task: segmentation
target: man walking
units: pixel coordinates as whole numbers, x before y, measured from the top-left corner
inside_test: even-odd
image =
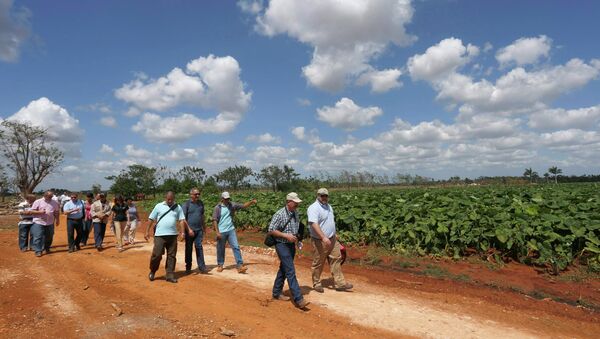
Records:
[[[287,279],[290,290],[293,297],[294,303],[298,308],[304,308],[310,303],[303,298],[296,276],[294,262],[296,243],[298,242],[299,220],[297,208],[302,201],[295,192],[291,192],[286,197],[286,206],[277,211],[273,216],[269,228],[269,233],[274,236],[276,240],[275,249],[280,261],[280,266],[273,285],[272,294],[273,299],[286,301],[290,299],[283,295],[282,292],[285,280]]]
[[[150,281],[154,281],[156,272],[159,268],[165,248],[167,253],[166,264],[166,282],[177,283],[174,273],[176,263],[177,241],[178,233],[182,240],[186,229],[190,235],[192,231],[186,228],[185,217],[182,208],[174,200],[174,192],[167,192],[164,202],[158,203],[153,209],[149,216],[150,224],[146,230],[145,239],[149,239],[150,230],[156,225],[154,236],[154,245],[150,261],[150,272],[148,277]]]
[[[200,198],[201,194],[199,188],[194,188],[190,190],[190,199],[183,204],[183,212],[188,226],[192,232],[185,235],[185,253],[186,273],[190,275],[192,264],[192,252],[194,246],[195,248],[196,261],[198,266],[198,271],[203,274],[208,274],[204,258],[202,243],[206,228],[204,214],[204,205]]]
[[[70,201],[66,202],[63,207],[64,212],[67,217],[67,226],[68,248],[68,252],[71,253],[77,250],[81,250],[80,245],[83,234],[83,221],[85,209],[84,203],[78,199],[77,193],[72,193],[70,196]],[[73,234],[76,233],[76,236]]]
[[[91,207],[91,213],[93,226],[94,230],[94,234],[95,248],[99,251],[103,250],[102,246],[106,230],[106,225],[108,221],[109,215],[111,212],[111,205],[107,202],[106,197],[103,193],[99,193],[96,200]]]
[[[20,220],[18,224],[19,232],[19,247],[22,252],[24,252],[32,249],[33,243],[33,234],[31,233],[31,229],[33,222],[33,217],[30,212],[32,205],[36,199],[35,195],[31,194],[27,194],[25,197],[25,201],[21,202],[18,206]]]
[[[243,204],[231,202],[230,195],[227,191],[221,194],[221,200],[219,204],[215,206],[213,214],[213,226],[217,235],[217,271],[222,273],[225,257],[225,243],[228,242],[233,252],[236,262],[238,273],[244,273],[248,270],[243,264],[243,260],[241,254],[233,221],[233,218],[237,210],[244,209],[258,202],[255,198]]]
[[[341,269],[342,256],[341,255],[340,244],[337,240],[333,207],[328,202],[329,197],[327,188],[320,188],[317,192],[317,199],[308,209],[308,222],[310,226],[310,233],[313,245],[315,249],[313,262],[311,267],[313,287],[315,291],[323,294],[324,290],[321,283],[321,276],[325,262],[329,263],[330,269],[333,276],[336,291],[347,291],[352,289],[353,285],[346,282]]]
[[[43,250],[47,254],[49,254],[51,245],[52,245],[55,226],[59,226],[60,222],[59,215],[60,205],[52,199],[53,195],[53,191],[45,191],[43,198],[36,200],[32,205],[32,209],[28,212],[34,216],[31,231],[33,235],[33,249],[37,257],[41,257]]]

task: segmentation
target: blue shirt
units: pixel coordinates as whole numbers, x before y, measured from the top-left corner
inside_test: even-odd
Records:
[[[83,218],[84,209],[85,209],[83,202],[80,200],[76,200],[75,204],[72,200],[67,201],[63,207],[64,212],[65,211],[71,210],[79,207],[79,211],[71,213],[67,215],[67,218],[74,219],[79,219]]]
[[[213,215],[213,219],[218,221],[218,226],[219,232],[226,232],[234,230],[233,216],[231,212],[236,213],[234,212],[243,208],[243,204],[235,203],[231,202],[229,206],[219,203],[215,208]]]
[[[185,218],[182,208],[178,205],[177,207],[170,211],[169,210],[171,207],[165,202],[161,202],[156,205],[153,209],[149,216],[149,219],[156,221],[164,214],[169,211],[160,221],[156,226],[155,236],[161,236],[178,235],[177,226],[177,221],[184,220]]]
[[[310,205],[307,212],[308,216],[308,222],[310,226],[312,223],[318,223],[319,227],[326,237],[331,238],[336,234],[336,229],[335,225],[334,214],[332,206],[328,204],[322,204],[317,200],[312,204]],[[310,229],[310,234],[312,238],[321,239],[314,231],[311,226]]]

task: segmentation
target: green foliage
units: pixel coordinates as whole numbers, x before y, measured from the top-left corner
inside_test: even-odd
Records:
[[[544,266],[557,273],[576,260],[587,264],[591,271],[600,270],[600,184],[561,184],[561,185],[468,187],[452,188],[418,188],[393,190],[330,191],[330,202],[334,208],[338,233],[343,241],[359,244],[374,244],[391,250],[426,255],[447,256],[457,258],[476,253],[484,257],[493,257],[497,263],[508,258],[528,264]],[[233,193],[233,201],[245,202],[253,198],[258,200],[258,204],[236,214],[236,224],[240,227],[259,227],[266,230],[272,215],[285,204],[285,192],[246,192]],[[306,209],[314,200],[314,191],[298,192],[304,201],[299,208],[302,219],[306,224]],[[204,194],[202,198],[207,206],[206,220],[210,221],[211,210],[218,202],[218,194]]]
[[[127,170],[122,170],[119,175],[106,177],[107,180],[113,181],[109,191],[117,194],[121,194],[129,197],[134,196],[138,193],[151,194],[155,194],[157,187],[157,169],[152,167],[147,167],[143,165],[136,164],[128,166]]]
[[[237,166],[229,167],[227,168],[216,175],[217,182],[223,182],[228,187],[234,190],[244,187],[249,187],[249,181],[246,179],[254,174],[251,168],[244,166]]]

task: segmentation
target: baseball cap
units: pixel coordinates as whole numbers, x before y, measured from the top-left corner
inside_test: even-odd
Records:
[[[297,193],[293,192],[292,192],[288,194],[287,193],[286,200],[290,201],[290,200],[295,202],[297,203],[301,203],[302,201],[299,197]]]
[[[222,193],[221,196],[222,199],[229,199],[230,197],[230,196],[229,192],[226,191]]]
[[[329,195],[328,192],[329,191],[325,188],[320,188],[319,190],[318,188],[317,194],[320,195]]]

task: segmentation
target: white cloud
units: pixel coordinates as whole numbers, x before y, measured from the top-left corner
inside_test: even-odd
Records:
[[[357,80],[357,84],[362,85],[371,84],[371,91],[375,93],[381,93],[386,92],[394,88],[401,87],[403,83],[399,79],[402,73],[399,69],[388,69],[380,71],[372,71],[363,73]]]
[[[23,44],[30,36],[30,24],[29,20],[31,16],[30,11],[24,7],[17,8],[13,7],[13,0],[0,0],[0,61],[11,62],[16,62],[18,59],[20,54],[20,50]]]
[[[137,148],[133,145],[129,144],[124,147],[125,154],[129,157],[136,158],[143,158],[147,159],[153,157],[153,153],[145,149],[141,148]]]
[[[67,110],[51,101],[47,97],[43,97],[32,101],[13,115],[7,119],[12,120],[31,123],[33,125],[47,129],[47,133],[50,140],[56,143],[56,145],[64,151],[66,155],[75,156],[80,156],[80,144],[82,140],[83,134],[79,121],[71,115]]]
[[[281,139],[280,137],[276,137],[272,135],[269,133],[263,133],[265,134],[257,135],[249,135],[246,139],[246,140],[251,142],[266,143],[281,143]]]
[[[256,29],[264,35],[271,36],[286,34],[314,48],[311,63],[303,68],[303,74],[311,85],[327,91],[339,91],[353,78],[360,76],[364,71],[373,71],[370,61],[382,53],[389,44],[403,46],[411,44],[416,38],[406,33],[404,25],[410,23],[414,11],[409,0],[354,1],[320,0],[297,1],[293,0],[270,0],[267,8],[258,15]]]
[[[343,98],[336,103],[334,107],[326,106],[317,109],[317,115],[320,120],[325,122],[334,127],[340,128],[347,131],[353,131],[361,127],[375,124],[375,118],[383,114],[381,108],[373,106],[371,107],[361,107],[356,104],[351,99]]]
[[[115,153],[114,149],[110,146],[105,144],[102,144],[102,145],[99,151],[101,152],[99,153],[110,154],[115,154]]]
[[[373,106],[371,107],[361,107],[357,105],[350,99],[344,97],[337,102],[334,107],[325,106],[317,109],[318,119],[327,123],[333,127],[341,128],[347,131],[352,131],[364,126],[373,125],[375,118],[383,114],[381,108]]]
[[[494,83],[486,79],[476,81],[472,77],[459,73],[458,69],[471,60],[471,57],[477,55],[477,48],[470,45],[464,46],[461,40],[452,38],[443,40],[438,44],[427,49],[426,53],[410,58],[407,65],[412,78],[416,80],[420,79],[428,81],[438,93],[437,99],[447,101],[452,105],[458,105],[461,115],[466,116],[488,112],[497,112],[508,115],[513,114],[521,114],[531,111],[545,108],[555,99],[561,95],[583,86],[592,80],[596,79],[600,73],[600,62],[595,59],[588,63],[576,58],[572,59],[563,65],[547,66],[532,71],[528,71],[521,67],[514,68],[497,79]]]
[[[173,150],[164,156],[167,160],[171,161],[175,161],[190,160],[197,159],[198,155],[198,151],[192,148],[183,148],[185,149],[181,149]]]
[[[549,54],[552,44],[552,40],[543,34],[538,37],[528,38],[521,38],[515,41],[510,45],[500,49],[496,54],[496,58],[502,68],[512,63],[516,63],[518,66],[537,63],[541,57],[547,58]]]
[[[255,162],[261,167],[273,165],[283,165],[281,164],[293,165],[298,163],[298,160],[294,157],[297,157],[301,152],[299,148],[291,147],[293,148],[287,148],[280,146],[258,146],[254,151],[252,155]]]
[[[152,141],[182,141],[195,134],[206,133],[223,133],[231,131],[238,125],[250,105],[251,93],[244,92],[244,86],[240,78],[241,70],[237,61],[231,57],[217,57],[210,55],[206,57],[201,57],[188,63],[185,71],[179,68],[175,68],[165,76],[157,79],[137,79],[123,86],[115,91],[116,97],[132,105],[125,115],[135,116],[144,110],[163,112],[168,111],[181,106],[198,108],[206,110],[215,110],[219,113],[213,118],[204,119],[192,114],[182,114],[176,117],[163,117],[153,113],[145,113],[137,124],[133,127],[134,131],[139,132]],[[159,126],[167,130],[164,136],[155,134],[153,130]],[[175,127],[182,127],[186,130],[182,133],[174,131]]]
[[[471,59],[479,54],[479,49],[475,46],[470,44],[465,47],[460,39],[453,38],[449,38],[441,41],[436,45],[429,47],[424,54],[412,56],[408,61],[407,66],[413,80],[424,80],[433,81],[445,77],[454,72],[460,67],[468,63]]]
[[[302,141],[304,141],[306,137],[305,132],[305,127],[301,126],[296,126],[298,127],[293,127],[291,131],[294,136],[299,140]]]
[[[100,119],[100,123],[105,126],[114,128],[117,127],[117,123],[115,118],[111,116],[107,116]]]
[[[240,9],[244,12],[255,15],[262,11],[263,7],[263,1],[259,0],[238,0],[237,4]]]
[[[311,105],[311,101],[309,99],[303,98],[298,98],[297,101],[299,105],[304,106],[309,106]]]
[[[590,107],[568,110],[560,108],[554,109],[548,109],[536,112],[530,115],[529,118],[528,126],[537,129],[547,130],[552,129],[592,129],[597,129],[600,118],[600,105]]]
[[[69,173],[71,173],[79,171],[79,168],[77,166],[73,165],[69,165],[62,168],[62,172]]]
[[[188,139],[196,135],[212,133],[220,134],[232,131],[239,122],[239,116],[234,114],[219,114],[216,118],[206,119],[201,119],[191,114],[184,114],[174,117],[162,117],[159,115],[151,113],[144,113],[139,122],[132,127],[133,131],[140,133],[148,140],[152,142],[180,142]]]

